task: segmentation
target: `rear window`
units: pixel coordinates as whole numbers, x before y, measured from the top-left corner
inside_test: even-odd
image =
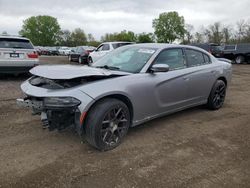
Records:
[[[113,44],[112,45],[114,49],[115,49],[119,47],[131,44],[132,43],[115,43]]]
[[[30,42],[28,41],[30,40],[20,39],[4,38],[0,38],[0,48],[9,48],[24,49],[34,49],[34,48]]]

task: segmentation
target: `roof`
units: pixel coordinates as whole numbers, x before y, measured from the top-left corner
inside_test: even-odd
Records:
[[[140,43],[136,44],[128,45],[130,46],[138,46],[144,48],[154,48],[159,49],[174,48],[187,48],[202,51],[204,53],[208,54],[208,52],[201,48],[195,46],[185,45],[176,44],[162,43]]]
[[[113,41],[111,42],[104,42],[101,44],[110,44],[123,43],[129,43],[134,44],[136,42],[124,41]]]
[[[5,38],[18,39],[29,40],[29,39],[21,36],[17,36],[7,35],[0,35],[0,38]]]

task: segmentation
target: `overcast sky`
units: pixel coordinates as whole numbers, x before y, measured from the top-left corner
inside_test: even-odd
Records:
[[[98,40],[102,34],[113,32],[118,32],[122,30],[130,30],[137,33],[146,32],[153,32],[152,25],[152,20],[157,17],[163,12],[176,11],[185,18],[186,23],[194,25],[197,31],[201,25],[206,26],[216,21],[220,21],[225,24],[232,24],[241,19],[249,19],[250,15],[249,11],[250,5],[250,0],[211,0],[209,1],[195,0],[128,0],[48,0],[0,0],[0,33],[6,31],[10,34],[17,34],[21,28],[23,20],[31,16],[42,15],[48,15],[56,17],[62,29],[67,29],[72,30],[78,27],[82,28],[87,33],[92,33]]]

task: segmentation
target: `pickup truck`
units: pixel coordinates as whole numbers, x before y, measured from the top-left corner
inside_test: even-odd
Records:
[[[235,63],[239,64],[246,63],[250,63],[250,43],[241,43],[243,44],[229,45],[225,45],[223,51],[223,58],[229,59],[234,61]]]

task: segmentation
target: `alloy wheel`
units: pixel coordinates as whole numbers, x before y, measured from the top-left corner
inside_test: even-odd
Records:
[[[213,99],[213,103],[216,108],[217,106],[217,108],[222,106],[225,99],[226,90],[226,86],[223,84],[222,84],[218,86],[215,91]]]
[[[102,122],[101,134],[101,138],[104,143],[111,146],[117,144],[126,133],[128,126],[127,127],[128,120],[126,116],[125,110],[122,107],[118,106],[114,108],[113,108],[107,112]]]

